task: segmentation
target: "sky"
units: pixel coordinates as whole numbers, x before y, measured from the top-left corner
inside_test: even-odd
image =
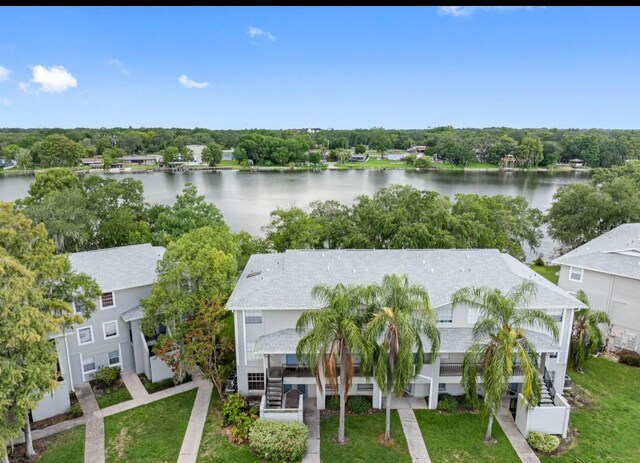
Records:
[[[477,127],[640,128],[640,7],[203,7],[0,7],[0,127],[168,127],[224,129],[355,128],[417,129],[440,126]]]

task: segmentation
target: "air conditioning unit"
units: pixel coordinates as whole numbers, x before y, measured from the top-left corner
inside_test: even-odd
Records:
[[[564,390],[571,389],[571,380],[570,376],[566,375],[565,374],[564,380],[564,384],[563,388]]]

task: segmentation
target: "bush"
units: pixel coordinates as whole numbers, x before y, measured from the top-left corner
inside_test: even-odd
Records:
[[[455,398],[448,394],[440,394],[438,402],[437,409],[445,412],[452,413],[457,410],[458,403]]]
[[[332,395],[326,400],[326,404],[325,405],[327,409],[332,410],[339,410],[340,408],[340,399],[339,395]]]
[[[112,367],[100,366],[95,374],[95,379],[107,387],[112,385],[116,381],[120,378],[120,367]]]
[[[260,457],[267,460],[276,461],[299,461],[304,456],[308,434],[308,430],[307,426],[300,422],[296,421],[287,423],[260,419],[254,423],[249,432],[249,444],[252,450]]]
[[[424,156],[416,159],[414,163],[414,167],[419,168],[428,168],[432,166],[432,163],[430,158],[426,156]]]
[[[527,440],[530,446],[535,450],[544,453],[550,453],[554,451],[559,447],[560,441],[558,437],[544,433],[535,431],[529,433]]]
[[[247,409],[247,404],[246,400],[243,396],[238,393],[232,393],[227,396],[226,400],[222,404],[222,421],[224,426],[229,426],[233,425],[236,421],[238,416]]]
[[[406,164],[409,166],[413,166],[415,163],[416,159],[416,155],[414,154],[407,154],[404,159]]]
[[[627,350],[622,350],[619,355],[619,362],[625,364],[637,367],[640,367],[640,353],[635,352]]]
[[[79,402],[74,402],[71,406],[68,412],[74,419],[83,415],[83,412]]]
[[[346,405],[346,409],[353,413],[358,414],[362,414],[366,413],[370,410],[371,406],[371,401],[368,397],[360,396],[353,396],[348,399]]]
[[[544,267],[546,265],[542,257],[542,255],[540,255],[533,261],[533,265],[538,266]]]
[[[473,400],[469,399],[465,393],[464,395],[459,398],[460,404],[465,410],[475,410],[479,408],[474,405]],[[482,397],[478,395],[478,406],[482,403]]]

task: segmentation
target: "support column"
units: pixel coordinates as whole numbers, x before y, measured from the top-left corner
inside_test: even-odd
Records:
[[[430,385],[430,389],[428,403],[428,407],[433,410],[437,408],[438,398],[438,383],[435,378],[433,380],[432,378]]]
[[[374,381],[373,386],[373,392],[372,403],[374,408],[382,409],[382,392],[377,383],[377,382]]]
[[[322,388],[319,387],[316,382],[316,406],[317,410],[325,410],[326,382],[322,366],[319,363],[317,367],[319,370],[319,375],[320,381]]]

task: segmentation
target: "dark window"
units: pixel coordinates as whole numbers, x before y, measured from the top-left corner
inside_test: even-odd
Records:
[[[248,373],[248,390],[265,390],[264,383],[264,373]]]
[[[106,308],[115,306],[114,305],[114,300],[112,291],[107,293],[103,293],[101,297],[102,308]]]

